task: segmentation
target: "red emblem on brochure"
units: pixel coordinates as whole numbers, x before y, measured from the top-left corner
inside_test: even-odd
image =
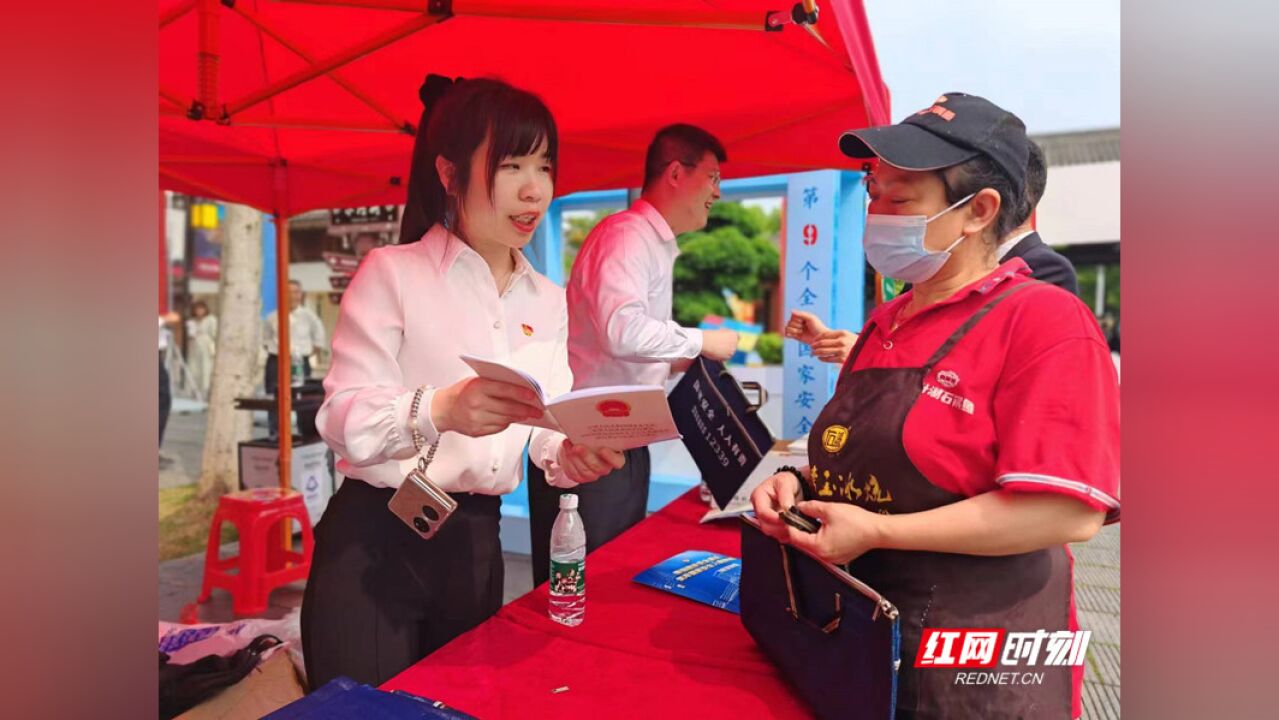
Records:
[[[627,403],[619,400],[606,400],[597,404],[596,409],[603,417],[629,417],[631,408]]]
[[[527,336],[533,336],[534,330],[530,325],[526,324],[521,324],[522,332]]]

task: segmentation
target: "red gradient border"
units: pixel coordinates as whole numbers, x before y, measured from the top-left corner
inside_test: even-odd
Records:
[[[1220,3],[1176,4],[1148,1],[1123,4],[1123,288],[1124,710],[1132,718],[1233,718],[1273,716],[1273,650],[1277,636],[1279,480],[1275,381],[1279,343],[1279,242],[1271,217],[1279,199],[1273,68],[1278,65],[1274,9]],[[0,608],[6,645],[6,717],[152,717],[156,704],[154,626],[156,614],[154,310],[156,298],[156,10],[146,3],[26,3],[7,12],[0,61],[7,94],[3,119],[6,221],[0,293],[5,332],[3,450],[8,472],[0,562],[6,573]],[[963,82],[959,71],[939,66],[939,86]]]
[[[144,2],[36,2],[6,5],[0,63],[5,91],[0,118],[4,252],[0,256],[0,326],[4,344],[0,369],[3,415],[0,437],[5,469],[0,566],[4,573],[0,604],[5,649],[3,715],[12,718],[116,717],[143,718],[156,716],[157,529],[157,384],[155,330],[158,244],[156,6]]]

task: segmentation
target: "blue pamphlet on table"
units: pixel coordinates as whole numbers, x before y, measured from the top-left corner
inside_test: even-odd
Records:
[[[338,677],[307,695],[265,716],[263,720],[340,720],[366,717],[393,720],[477,720],[473,716],[449,707],[442,703],[400,691],[387,692],[356,682],[348,677]]]
[[[739,594],[741,559],[711,552],[690,550],[678,554],[636,575],[633,581],[735,613],[740,615]]]

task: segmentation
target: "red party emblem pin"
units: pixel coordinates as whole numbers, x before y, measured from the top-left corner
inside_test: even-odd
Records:
[[[534,330],[530,325],[526,324],[521,324],[521,329],[522,327],[523,333],[527,336],[533,336]]]

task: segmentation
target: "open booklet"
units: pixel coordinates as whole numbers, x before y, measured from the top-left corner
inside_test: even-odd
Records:
[[[527,387],[539,397],[544,413],[542,418],[530,420],[526,424],[563,432],[574,444],[623,450],[646,446],[652,443],[680,438],[663,389],[659,386],[636,385],[587,388],[570,392],[553,399],[548,398],[538,381],[523,371],[500,362],[461,354],[461,359],[481,377]]]

